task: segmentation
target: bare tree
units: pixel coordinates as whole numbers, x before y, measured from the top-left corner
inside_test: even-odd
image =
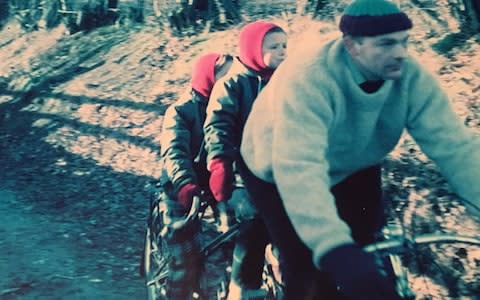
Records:
[[[7,0],[0,0],[0,30],[9,18],[9,1]]]
[[[444,36],[432,45],[432,48],[438,52],[447,56],[451,54],[451,50],[457,47],[462,47],[468,39],[479,32],[480,28],[479,18],[480,0],[447,0],[445,5],[439,6],[437,1],[431,0],[410,0],[410,3],[419,8],[428,16],[430,20],[435,22],[430,24],[432,33],[436,33]],[[448,30],[448,22],[444,22],[447,18],[443,14],[448,14],[458,22],[458,30]]]
[[[15,17],[25,30],[36,30],[38,27],[38,22],[41,18],[42,14],[42,1],[38,0],[9,0],[9,6],[10,14]]]
[[[344,6],[344,1],[339,1],[317,0],[302,0],[297,2],[297,13],[304,15],[307,14],[311,14],[315,18],[333,20],[335,16],[338,12],[339,8]]]
[[[239,11],[240,5],[238,0],[182,0],[178,1],[170,0],[153,0],[152,8],[161,25],[172,29],[175,34],[182,34],[186,32],[195,32],[201,29],[210,28],[222,28],[231,24],[238,23],[241,19]]]
[[[59,12],[64,23],[71,33],[74,33],[78,31],[88,31],[102,26],[114,24],[118,20],[120,12],[118,8],[120,0],[57,0],[58,2]]]
[[[44,28],[50,29],[55,27],[59,25],[61,22],[60,5],[60,1],[58,0],[42,0],[42,5],[41,3],[42,11],[42,16],[40,21],[39,22],[39,27]]]
[[[475,33],[480,32],[480,0],[463,0],[463,4],[465,12],[465,16],[463,22],[464,22],[465,30]]]

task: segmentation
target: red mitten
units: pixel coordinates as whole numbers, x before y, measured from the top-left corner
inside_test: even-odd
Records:
[[[232,163],[230,160],[220,158],[216,158],[211,161],[210,166],[210,170],[211,174],[209,182],[209,185],[215,199],[219,202],[230,199],[232,194],[234,177]]]
[[[198,185],[191,183],[187,183],[180,188],[177,195],[177,198],[180,204],[186,209],[190,209],[193,199],[194,196],[202,194],[201,193],[201,189]]]

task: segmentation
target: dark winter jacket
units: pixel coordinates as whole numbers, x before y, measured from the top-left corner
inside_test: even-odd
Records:
[[[162,177],[163,181],[170,181],[173,185],[174,192],[177,192],[180,187],[187,183],[195,183],[207,189],[208,185],[208,172],[206,168],[206,155],[203,145],[203,126],[208,99],[195,91],[192,91],[192,97],[184,100],[180,100],[169,107],[165,114],[163,122],[163,129],[161,137],[161,154],[163,161],[163,172]]]
[[[238,158],[243,128],[254,101],[261,89],[265,86],[266,82],[258,73],[246,67],[237,59],[234,61],[229,73],[217,82],[213,89],[207,109],[207,115],[204,126],[206,151],[208,152],[207,161],[210,162],[213,158],[220,157],[226,158],[234,161]]]

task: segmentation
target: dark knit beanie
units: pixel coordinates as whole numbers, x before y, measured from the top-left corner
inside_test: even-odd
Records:
[[[387,0],[355,0],[348,6],[346,8],[341,18],[339,27],[343,34],[355,36],[374,36],[411,29],[413,25],[412,22],[406,14],[399,9],[397,5]]]

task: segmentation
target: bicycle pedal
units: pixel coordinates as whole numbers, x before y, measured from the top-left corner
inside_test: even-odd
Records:
[[[229,227],[228,223],[219,223],[216,227],[217,232],[222,233],[226,233],[230,229],[230,225]]]

